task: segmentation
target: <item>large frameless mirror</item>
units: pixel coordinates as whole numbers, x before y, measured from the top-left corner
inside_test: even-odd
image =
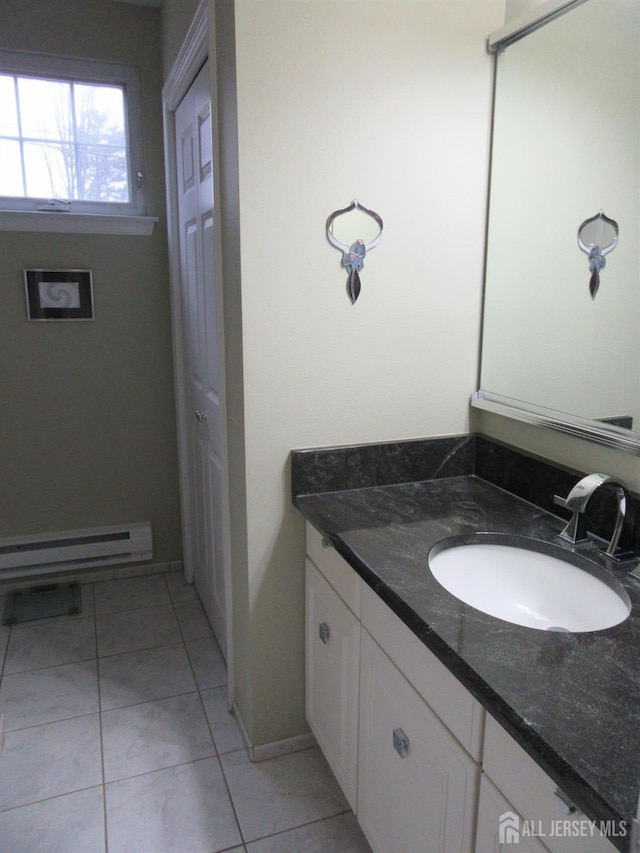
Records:
[[[564,12],[505,47],[496,37],[497,65],[480,389],[472,403],[479,407],[640,453],[640,109],[640,3],[636,0],[582,0],[576,3],[543,3],[541,7],[560,6]]]

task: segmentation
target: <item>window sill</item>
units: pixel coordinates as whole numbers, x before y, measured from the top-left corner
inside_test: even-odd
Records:
[[[83,214],[60,212],[10,211],[0,209],[0,231],[22,231],[60,233],[147,236],[152,235],[155,224],[159,221],[157,217],[121,215]]]

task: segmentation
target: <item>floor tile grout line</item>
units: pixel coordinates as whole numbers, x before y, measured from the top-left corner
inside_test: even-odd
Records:
[[[98,642],[98,637],[97,612],[95,590],[95,584],[91,584],[91,592],[93,608],[95,651],[97,679],[99,718],[99,736],[101,771],[101,780],[102,802],[104,845],[105,853],[108,853],[108,828],[107,795],[105,777],[105,766],[103,722],[102,696],[100,672],[100,662]]]
[[[30,623],[21,623],[10,627],[10,631],[0,672],[2,677],[21,674],[64,665],[84,662],[92,659],[92,655],[82,656],[72,660],[66,660],[62,663],[55,663],[29,667],[22,669],[7,671],[7,667],[9,663],[10,644],[17,642],[22,633],[26,634],[40,628],[65,624],[67,620],[76,621],[93,619],[93,614],[82,616],[69,616],[65,615],[43,620],[34,620]],[[95,619],[94,621],[94,635],[95,633]]]
[[[116,652],[112,652],[104,655],[98,655],[98,660],[103,660],[121,655],[133,654],[134,653],[144,652],[176,645],[187,645],[180,641],[175,643],[169,643],[158,646],[159,645],[144,646]]]
[[[202,762],[213,761],[218,761],[220,757],[216,754],[198,757],[156,768],[135,773],[129,776],[125,776],[110,780],[105,780],[105,787],[122,783],[156,774],[174,770],[178,768],[191,766]]]
[[[245,746],[228,749],[219,753],[213,734],[213,730],[207,714],[202,695],[203,691],[222,689],[226,684],[201,690],[197,688],[168,695],[110,708],[101,708],[101,696],[100,683],[98,678],[98,709],[87,713],[74,714],[70,716],[4,730],[7,734],[11,734],[63,723],[67,721],[99,716],[101,718],[105,714],[171,700],[187,696],[198,696],[206,724],[209,731],[216,754],[225,755],[232,752],[247,751]],[[102,727],[102,718],[99,723]]]
[[[167,573],[161,573],[154,575],[142,575],[129,578],[120,579],[123,586],[129,581],[137,582],[141,584],[153,577],[165,582],[162,588],[167,597],[162,601],[156,601],[152,603],[137,603],[133,606],[121,601],[118,605],[107,602],[106,604],[98,605],[97,599],[95,604],[96,616],[101,617],[138,610],[146,610],[157,609],[169,606],[173,604],[172,598],[165,575]],[[105,581],[102,583],[110,583],[110,581]]]
[[[97,652],[97,633],[95,629],[95,606],[93,615],[94,623],[94,644],[96,648],[96,655],[94,659],[96,663],[96,686],[98,693],[98,710],[94,713],[77,715],[21,728],[8,730],[8,733],[23,731],[45,725],[60,723],[70,719],[78,719],[84,717],[98,716],[101,764],[101,774],[102,782],[98,785],[92,785],[81,788],[56,793],[46,797],[15,805],[5,809],[0,809],[0,813],[5,813],[35,805],[62,797],[97,788],[101,788],[103,799],[103,812],[105,824],[105,845],[106,843],[106,807],[104,783],[104,771],[102,741],[102,731],[100,709],[100,700]],[[2,671],[4,671],[5,664],[12,632],[11,626],[4,657]],[[93,598],[93,585],[91,585],[91,595]],[[38,671],[45,668],[39,668],[31,671]],[[5,679],[3,675],[0,684]]]
[[[196,689],[194,689],[173,694],[145,700],[111,708],[106,708],[100,713],[107,714],[123,710],[149,705],[154,703],[163,702],[187,696],[195,696],[200,692]]]
[[[220,762],[223,776],[228,793],[240,832],[242,840],[242,845],[246,848],[247,845],[263,840],[280,836],[297,829],[322,823],[326,821],[343,815],[352,813],[350,808],[346,808],[329,815],[303,822],[279,831],[258,836],[255,838],[247,839],[242,829],[232,794],[228,784],[224,768]],[[246,754],[246,748],[242,749],[234,750],[234,752],[244,751]]]
[[[259,836],[242,843],[247,844],[251,844],[268,839],[275,838],[285,835],[296,830],[323,823],[345,815],[349,815],[353,812],[348,808],[333,814],[306,821],[303,823],[274,832]]]
[[[110,784],[116,784],[122,781],[182,766],[188,766],[200,761],[215,759],[220,764],[218,751],[211,725],[208,718],[202,697],[201,689],[198,684],[198,681],[193,663],[188,652],[187,642],[176,608],[177,603],[174,599],[168,587],[167,577],[164,575],[165,585],[169,598],[169,602],[182,639],[182,643],[177,643],[167,644],[163,646],[152,646],[147,649],[133,650],[130,652],[122,652],[111,655],[105,655],[102,659],[135,652],[180,645],[184,648],[190,670],[194,680],[195,690],[183,692],[159,699],[144,700],[146,702],[135,703],[117,708],[105,709],[101,711],[101,715],[110,711],[116,711],[122,708],[129,708],[141,705],[187,695],[193,695],[197,694],[204,720],[206,724],[214,754],[210,756],[205,756],[201,758],[164,767],[120,779],[106,781],[105,776],[105,807],[106,805],[106,786]],[[133,608],[125,612],[131,612],[136,609],[144,609],[142,608]],[[234,815],[238,824],[238,820],[234,810]],[[159,605],[165,607],[168,605]]]
[[[89,790],[102,789],[103,785],[100,783],[97,784],[52,794],[22,803],[6,807],[0,807],[0,815],[8,813],[16,810],[30,807],[68,796],[72,796]]]
[[[100,710],[86,713],[75,714],[57,719],[49,720],[42,722],[15,728],[5,728],[5,734],[14,734],[18,732],[25,732],[34,729],[41,728],[47,726],[57,725],[68,721],[99,716]]]
[[[175,600],[170,591],[166,574],[165,576],[165,582],[174,614],[181,636],[186,647],[189,642],[206,639],[212,637],[219,649],[219,644],[218,644],[201,601],[194,583],[187,585],[195,590],[197,598],[183,601]],[[202,610],[202,614],[207,621],[211,633],[201,637],[186,637],[184,629],[177,610],[179,605],[191,605],[195,603],[198,604]]]
[[[240,837],[243,848],[246,843],[245,837],[239,817],[235,802],[231,791],[220,755],[217,756],[222,777],[236,823]],[[246,748],[244,751],[246,754]]]
[[[166,601],[162,603],[150,604],[135,606],[124,606],[97,613],[96,616],[100,618],[113,616],[119,614],[134,612],[138,610],[158,610],[169,607],[174,603],[170,601]]]
[[[202,694],[202,689],[199,683],[193,662],[187,650],[189,662],[197,688],[200,703],[215,752],[215,757],[217,761],[225,787],[229,801],[234,817],[243,848],[244,848],[244,837],[234,801],[223,768],[220,754],[213,733],[213,727],[206,712],[204,701]],[[176,602],[172,598],[172,602],[176,619],[178,623],[181,635],[184,640],[184,632],[175,607]],[[219,651],[219,646],[214,634],[213,639]],[[203,606],[198,595],[196,600]],[[165,580],[168,589],[168,583],[165,576]]]
[[[165,584],[165,588],[167,592],[172,609],[173,614],[176,621],[183,644],[185,644],[185,650],[186,648],[186,643],[182,626],[178,617],[175,606],[175,602],[171,593],[166,575],[165,574],[164,580]],[[195,680],[195,672],[194,675]]]
[[[31,673],[41,672],[45,670],[50,670],[78,664],[96,661],[97,657],[94,655],[89,656],[67,661],[63,663],[57,663],[21,670],[6,673],[2,678],[10,678],[14,676],[22,676]]]
[[[167,643],[157,646],[146,646],[141,648],[137,648],[125,651],[114,652],[106,655],[98,655],[98,659],[102,661],[106,661],[113,658],[155,650],[181,646],[183,647],[186,645],[182,639],[175,642]]]
[[[202,694],[203,688],[200,687],[193,662],[187,650],[187,655],[191,669],[196,685],[201,708],[207,725],[215,752],[215,756],[224,784],[227,795],[232,811],[238,832],[244,851],[244,838],[238,815],[236,809],[227,781],[222,764],[220,755],[213,731],[213,726],[206,711],[204,700]],[[174,611],[179,627],[181,635],[184,640],[184,632],[175,607],[176,602],[172,599],[172,603],[174,607]],[[232,845],[229,849],[232,849],[238,845]],[[198,602],[202,605],[198,596]],[[186,638],[185,641],[185,650],[186,648]]]
[[[219,757],[219,753],[217,744],[215,738],[212,725],[206,710],[206,708],[202,694],[201,690],[197,688],[197,692],[200,705],[204,718],[206,724],[208,729],[211,740],[213,744],[216,756]],[[195,673],[194,676],[195,679]]]
[[[217,743],[215,737],[213,724],[211,722],[207,713],[205,700],[203,693],[210,691],[226,689],[228,696],[228,683],[213,687],[197,688],[200,695],[200,699],[204,712],[214,743],[217,755],[221,756],[226,755],[232,752],[236,752],[244,750],[248,758],[249,754],[247,747],[244,744],[240,747],[236,747],[220,751]],[[232,713],[228,712],[230,717],[233,721],[239,731],[237,721]]]
[[[165,585],[172,604],[173,612],[177,623],[190,670],[196,687],[200,704],[213,746],[217,758],[218,751],[213,732],[206,710],[201,693],[200,687],[194,665],[188,650],[183,628],[177,613],[174,600],[170,590],[167,576],[165,574]],[[196,585],[193,585],[194,590]]]

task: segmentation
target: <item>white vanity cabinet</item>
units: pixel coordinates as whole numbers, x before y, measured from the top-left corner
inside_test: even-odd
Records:
[[[549,849],[553,853],[615,853],[616,849],[610,840],[598,833],[591,836],[588,819],[579,812],[570,814],[566,805],[557,793],[559,787],[492,717],[487,715],[483,763],[484,768],[483,789],[485,796],[481,796],[478,825],[478,838],[488,839],[491,833],[497,830],[499,818],[505,811],[497,813],[487,793],[496,793],[503,796],[507,804],[507,811],[512,811],[520,822],[521,829],[523,818],[539,837],[539,846],[529,846],[532,851]],[[476,848],[477,853],[485,850],[505,852],[515,849],[511,844],[483,847],[479,842]],[[520,841],[533,845],[535,840],[520,833]],[[494,785],[487,785],[485,780],[490,780]],[[513,825],[517,832],[517,820]]]
[[[357,779],[358,696],[360,651],[360,623],[354,612],[337,593],[326,577],[342,590],[359,615],[360,578],[333,549],[323,549],[319,535],[310,527],[311,546],[307,548],[326,572],[324,577],[309,558],[306,562],[306,678],[305,690],[307,719],[322,750],[352,809],[356,811]]]
[[[526,853],[616,853],[608,838],[554,833],[559,821],[580,818],[569,813],[556,795],[557,786],[463,686],[333,548],[324,548],[320,534],[308,523],[306,575],[306,711],[309,724],[375,853],[506,853],[514,848],[514,834],[518,834],[517,850]]]
[[[483,711],[473,698],[332,548],[323,549],[320,535],[309,525],[307,531],[306,602],[306,701],[308,721],[330,765],[357,816],[375,853],[430,853],[433,849],[447,853],[468,853],[472,849],[480,771],[477,760],[481,746]],[[453,721],[453,734],[427,702],[431,691],[434,704]],[[417,689],[408,679],[417,680]]]

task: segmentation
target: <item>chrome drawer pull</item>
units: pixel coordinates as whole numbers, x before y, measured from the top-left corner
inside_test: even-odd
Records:
[[[401,758],[405,758],[408,752],[409,746],[409,738],[400,727],[393,731],[393,746],[395,750]]]
[[[556,799],[556,803],[561,813],[567,815],[574,815],[583,813],[580,810],[562,790],[557,787],[554,792],[554,795]]]

